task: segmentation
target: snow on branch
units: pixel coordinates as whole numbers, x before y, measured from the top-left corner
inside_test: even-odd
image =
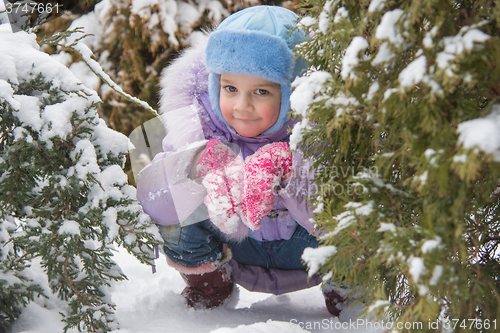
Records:
[[[71,48],[73,49],[81,54],[84,62],[85,62],[91,71],[116,92],[127,99],[129,101],[149,111],[156,116],[159,116],[158,112],[154,109],[147,103],[127,93],[108,76],[96,60],[92,59],[93,54],[89,47],[83,43],[79,42]],[[162,118],[158,117],[160,119]]]

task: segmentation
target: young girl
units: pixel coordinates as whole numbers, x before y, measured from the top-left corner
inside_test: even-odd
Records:
[[[321,279],[316,275],[309,279],[301,257],[304,248],[319,246],[316,237],[310,233],[314,226],[309,221],[311,214],[306,200],[312,178],[298,151],[291,152],[288,146],[290,130],[294,123],[289,117],[291,82],[306,66],[302,60],[294,61],[293,48],[307,37],[300,31],[289,32],[296,24],[298,17],[287,9],[271,6],[256,6],[235,13],[222,22],[215,32],[211,33],[206,44],[190,49],[165,70],[163,75],[160,108],[167,127],[167,135],[163,141],[164,152],[157,155],[151,164],[142,170],[137,180],[137,195],[144,209],[158,225],[165,243],[164,250],[169,264],[180,272],[187,285],[182,293],[190,306],[197,308],[210,308],[222,305],[230,298],[235,283],[253,291],[281,294],[310,287],[320,283]],[[336,305],[344,300],[338,292],[330,289],[324,292],[328,310],[335,316],[340,312]]]

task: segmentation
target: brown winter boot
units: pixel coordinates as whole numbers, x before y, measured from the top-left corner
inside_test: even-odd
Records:
[[[188,305],[196,309],[207,309],[217,307],[223,305],[231,296],[233,289],[234,283],[231,278],[230,274],[227,270],[226,265],[224,265],[211,272],[202,274],[188,274],[180,273],[187,285],[187,287],[180,293],[186,298]]]
[[[341,310],[342,309],[336,306],[340,305],[345,302],[346,299],[334,290],[333,289],[328,291],[323,291],[323,293],[325,300],[326,306],[330,314],[337,317],[340,315]]]

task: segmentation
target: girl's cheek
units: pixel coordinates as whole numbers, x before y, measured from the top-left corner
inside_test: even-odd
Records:
[[[220,102],[220,106],[221,112],[223,116],[226,120],[231,116],[232,112],[232,108],[229,102],[221,96]]]

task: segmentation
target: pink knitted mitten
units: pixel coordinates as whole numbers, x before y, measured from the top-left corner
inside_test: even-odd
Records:
[[[196,167],[197,171],[199,177],[203,178],[210,172],[221,169],[226,166],[234,160],[237,156],[227,145],[215,139],[207,141],[206,147],[199,159]]]
[[[217,140],[210,140],[205,150],[199,159],[197,167],[198,175],[204,178],[202,183],[207,190],[207,195],[204,200],[207,207],[211,221],[224,233],[232,233],[236,231],[240,222],[241,206],[241,191],[243,179],[244,165],[242,158],[234,153],[229,147]]]
[[[263,217],[270,212],[274,205],[275,201],[275,188],[283,181],[287,179],[291,176],[292,164],[292,153],[287,143],[281,142],[276,142],[264,146],[260,148],[252,155],[247,157],[245,164],[245,174],[242,198],[242,219],[245,224],[253,230],[259,229]]]

